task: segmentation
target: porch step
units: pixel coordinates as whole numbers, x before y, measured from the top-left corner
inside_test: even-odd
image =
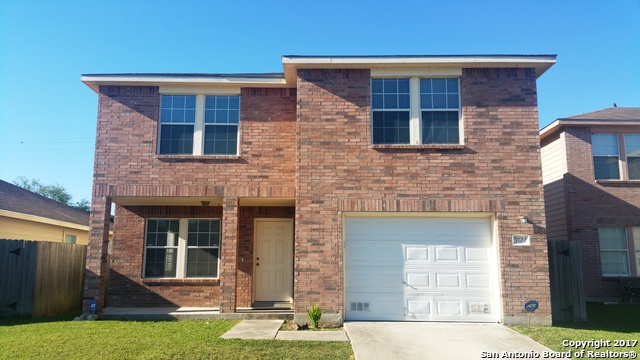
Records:
[[[290,310],[291,308],[291,303],[289,302],[282,302],[266,301],[262,301],[260,302],[256,302],[252,303],[252,309],[255,310]]]
[[[293,320],[294,315],[292,311],[282,310],[268,310],[263,311],[250,309],[238,309],[236,313],[220,313],[218,308],[187,308],[183,307],[179,308],[119,308],[107,307],[98,316],[98,320],[125,320],[148,321],[175,320],[214,320],[218,319],[233,320]]]

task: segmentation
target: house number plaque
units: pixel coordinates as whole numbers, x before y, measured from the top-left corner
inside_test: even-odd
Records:
[[[530,246],[530,235],[517,234],[516,235],[512,235],[512,245],[515,246]]]

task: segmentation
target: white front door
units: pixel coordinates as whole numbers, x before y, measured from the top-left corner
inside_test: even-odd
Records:
[[[254,301],[292,301],[293,245],[293,219],[256,219],[255,226],[254,267]]]

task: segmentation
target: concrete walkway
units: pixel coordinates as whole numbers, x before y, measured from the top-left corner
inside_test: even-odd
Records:
[[[221,338],[228,339],[265,339],[288,340],[323,341],[350,341],[344,330],[318,331],[281,331],[279,330],[284,321],[282,320],[244,320],[221,336]]]
[[[415,322],[346,322],[344,327],[350,339],[357,360],[396,359],[457,360],[461,359],[470,360],[474,359],[491,358],[497,352],[496,358],[502,358],[503,352],[521,352],[526,353],[537,352],[544,359],[543,353],[552,351],[529,338],[514,331],[505,326],[497,324],[441,323]]]
[[[221,338],[228,339],[275,339],[278,332],[284,321],[282,320],[243,320],[227,332],[221,336]]]

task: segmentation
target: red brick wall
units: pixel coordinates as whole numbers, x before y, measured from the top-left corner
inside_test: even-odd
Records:
[[[151,306],[174,306],[219,307],[219,280],[186,279],[166,280],[164,279],[142,279],[145,229],[146,219],[151,218],[222,218],[222,207],[182,207],[160,206],[117,206],[116,211],[116,221],[115,235],[112,247],[110,285],[108,291],[108,306],[120,307]],[[237,291],[236,307],[250,307],[252,299],[253,270],[254,220],[260,218],[293,218],[295,211],[293,207],[240,207],[238,211],[238,224],[239,238],[237,248]]]
[[[94,173],[92,231],[88,247],[91,257],[88,261],[85,297],[100,298],[103,292],[99,281],[106,271],[101,271],[101,254],[107,252],[103,250],[102,224],[108,217],[108,207],[104,210],[105,199],[117,196],[147,197],[152,196],[204,197],[210,201],[212,197],[235,196],[268,197],[294,197],[296,95],[294,89],[241,89],[240,155],[235,157],[160,156],[156,155],[160,93],[158,87],[142,86],[100,86]],[[193,280],[188,285],[172,286],[177,283],[140,284],[140,273],[142,266],[142,243],[144,236],[144,213],[136,214],[124,208],[118,208],[113,245],[112,288],[109,292],[110,306],[143,306],[177,304],[184,306],[218,306],[218,282],[204,281],[202,285],[195,285]],[[176,208],[170,211],[183,211]]]
[[[150,279],[142,280],[144,245],[146,218],[222,218],[222,207],[180,207],[158,206],[117,206],[115,216],[116,220],[112,245],[111,270],[107,301],[107,306],[117,307],[176,306],[207,307],[217,307],[219,303],[219,280],[183,279],[170,280]]]
[[[603,278],[601,267],[598,228],[603,227],[621,227],[640,226],[640,185],[622,182],[616,183],[595,183],[591,143],[591,127],[569,127],[564,130],[566,139],[568,172],[565,176],[565,194],[568,217],[569,240],[580,242],[585,286],[585,296],[591,300],[620,300],[622,295],[618,278]]]
[[[294,197],[295,143],[295,89],[243,89],[241,94],[240,137],[240,156],[228,157],[160,156],[156,155],[160,93],[157,87],[101,86],[100,90],[94,172],[94,196],[267,196],[265,195]],[[244,179],[240,185],[237,181],[238,177]]]
[[[295,309],[300,313],[317,301],[326,313],[343,313],[342,217],[339,205],[347,200],[356,205],[341,209],[348,211],[370,208],[366,211],[420,211],[493,211],[497,215],[504,315],[507,322],[518,322],[525,318],[523,304],[530,299],[539,300],[540,308],[533,316],[550,323],[550,305],[547,252],[539,144],[535,72],[531,69],[463,69],[461,80],[461,95],[465,140],[463,149],[439,148],[407,148],[371,147],[369,91],[370,75],[369,70],[298,70],[298,93],[297,154],[299,159],[314,159],[298,162],[296,176],[298,190],[296,220]],[[532,235],[532,247],[512,247],[511,234],[527,233]],[[535,225],[521,225],[516,222],[517,215],[527,215]],[[366,202],[393,204],[388,207],[377,207]],[[427,204],[441,204],[430,208]]]

